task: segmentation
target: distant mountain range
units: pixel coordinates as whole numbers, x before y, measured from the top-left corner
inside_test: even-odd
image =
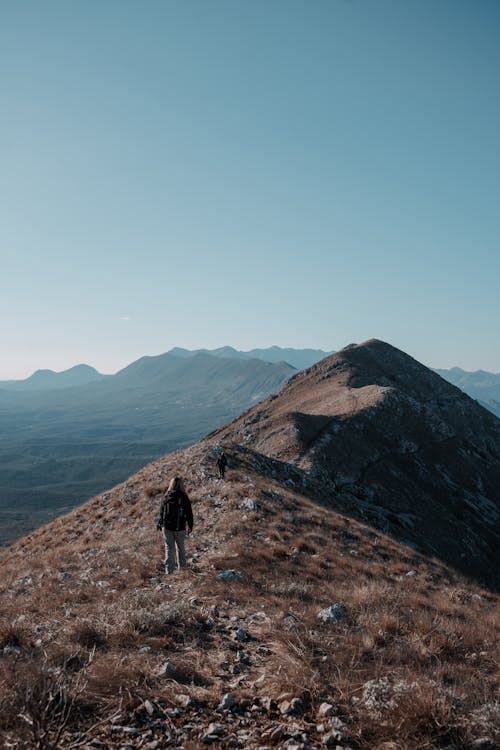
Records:
[[[242,352],[228,346],[213,350],[191,350],[176,348],[162,355],[141,358],[113,375],[105,375],[83,363],[60,373],[40,369],[24,381],[0,381],[0,541],[10,538],[120,481],[156,457],[190,444],[281,388],[290,376],[324,358],[326,352],[312,349],[298,350],[276,347]],[[500,376],[489,373],[470,373],[454,368],[437,372],[464,390],[500,417]]]
[[[272,363],[283,362],[299,370],[305,369],[333,353],[317,349],[297,349],[274,346],[267,348],[258,348],[247,351],[237,350],[229,345],[214,349],[201,349],[191,350],[179,347],[175,347],[166,354],[185,359],[204,354],[217,358],[246,360],[255,359]],[[100,373],[94,368],[85,364],[80,364],[62,372],[56,372],[46,369],[36,371],[29,377],[23,380],[0,381],[0,390],[31,391],[46,391],[85,385],[110,378],[117,377]],[[434,369],[440,376],[480,402],[487,409],[500,417],[500,373],[492,373],[481,370],[469,372],[457,367],[449,369]],[[116,374],[134,372],[139,373],[142,366],[151,360],[159,362],[164,355],[157,357],[144,357]]]
[[[495,374],[481,370],[470,372],[465,371],[458,367],[455,367],[448,370],[438,369],[434,370],[441,376],[458,387],[466,393],[480,402],[484,406],[495,414],[500,417],[500,373]]]
[[[200,353],[204,353],[219,357],[245,359],[259,359],[264,361],[276,363],[285,362],[298,369],[305,369],[332,353],[321,350],[313,349],[302,349],[282,348],[277,346],[261,349],[258,348],[247,351],[240,351],[228,346],[212,350],[204,349],[192,350],[176,347],[169,351],[170,353],[181,357],[189,357]]]
[[[0,384],[0,541],[11,538],[120,481],[156,457],[192,443],[221,424],[233,418],[252,405],[276,391],[297,370],[285,362],[271,363],[259,359],[229,358],[202,353],[185,356],[168,353],[153,357],[143,357],[114,375],[102,376],[93,369],[81,366],[62,373],[36,373],[23,382]]]
[[[23,380],[16,380],[0,381],[0,389],[4,389],[20,391],[39,391],[54,390],[88,384],[109,377],[100,373],[94,368],[85,364],[80,364],[61,372],[55,372],[49,369],[41,369],[36,371],[30,376]]]

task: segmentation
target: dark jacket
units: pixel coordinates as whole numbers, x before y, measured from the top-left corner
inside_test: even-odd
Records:
[[[183,492],[179,490],[174,490],[166,494],[161,503],[160,512],[158,523],[158,528],[164,528],[170,531],[184,531],[187,525],[191,532],[193,527],[193,517],[191,503],[187,495]]]

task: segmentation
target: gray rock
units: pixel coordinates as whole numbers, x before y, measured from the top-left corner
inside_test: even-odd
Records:
[[[194,707],[196,703],[190,695],[186,694],[178,694],[177,697],[177,701],[182,708],[186,709]]]
[[[205,733],[201,737],[201,741],[205,744],[210,744],[214,742],[219,742],[221,737],[225,732],[225,728],[223,724],[212,722],[208,727]]]
[[[415,577],[417,574],[418,573],[414,570],[411,570],[406,573],[406,577]]]
[[[232,569],[223,571],[218,574],[217,578],[224,581],[242,580],[243,576],[239,571]]]
[[[167,660],[162,666],[159,671],[159,675],[162,676],[171,676],[175,675],[177,670],[176,669],[175,665],[169,660]]]
[[[319,707],[318,712],[318,716],[323,717],[329,717],[334,715],[335,711],[333,705],[326,702],[323,702]]]
[[[324,609],[319,612],[317,616],[322,622],[327,623],[338,623],[342,622],[345,618],[346,614],[344,604],[337,602]]]
[[[258,502],[254,499],[249,497],[245,497],[240,504],[240,508],[248,512],[258,512]]]
[[[233,637],[236,641],[243,642],[249,640],[249,636],[248,632],[244,629],[240,627],[239,627],[234,631],[233,636]]]
[[[263,644],[261,646],[260,644],[256,650],[257,653],[261,655],[268,655],[270,652],[270,648]]]
[[[235,707],[236,703],[235,699],[232,693],[229,692],[224,695],[222,700],[217,707],[217,711],[224,710],[230,710]]]
[[[280,714],[288,716],[301,716],[304,711],[304,707],[301,699],[296,697],[289,701],[283,701],[279,706]]]
[[[268,696],[260,697],[260,705],[268,712],[275,712],[278,708],[277,704],[275,700]]]
[[[250,665],[251,661],[250,659],[250,655],[248,651],[242,649],[237,652],[237,661],[241,664]]]

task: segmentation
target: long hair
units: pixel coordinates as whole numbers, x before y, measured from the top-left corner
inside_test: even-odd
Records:
[[[169,483],[167,491],[169,492],[176,491],[180,491],[187,495],[185,488],[182,478],[176,476]]]

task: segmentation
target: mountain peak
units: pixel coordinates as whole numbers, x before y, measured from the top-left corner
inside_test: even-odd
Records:
[[[472,574],[498,580],[495,564],[500,516],[498,489],[500,482],[500,421],[457,388],[402,351],[382,341],[371,339],[363,343],[351,345],[292,377],[282,390],[209,437],[220,441],[241,445],[273,460],[284,461],[320,481],[324,492],[334,498],[345,510],[359,518],[370,519],[373,524]]]

